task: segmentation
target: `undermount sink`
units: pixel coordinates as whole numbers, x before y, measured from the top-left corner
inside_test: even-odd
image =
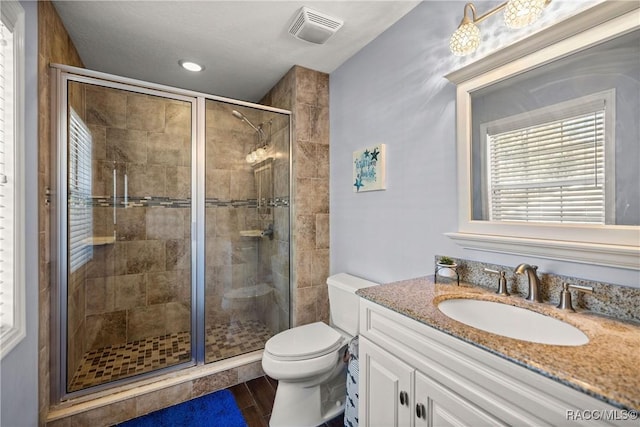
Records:
[[[587,336],[577,328],[558,319],[523,308],[490,301],[457,298],[442,301],[438,304],[438,308],[442,313],[451,318],[472,327],[503,336],[520,340],[537,343],[564,346],[578,346],[586,344],[590,341]]]

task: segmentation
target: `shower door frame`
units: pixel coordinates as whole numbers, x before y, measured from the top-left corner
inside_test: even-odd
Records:
[[[289,197],[293,194],[292,113],[288,110],[187,90],[60,64],[50,64],[52,122],[51,131],[56,145],[51,154],[51,188],[46,190],[50,191],[51,246],[50,375],[52,404],[122,386],[129,385],[168,373],[205,365],[205,247],[206,238],[205,225],[205,192],[206,100],[212,100],[287,115],[289,119]],[[99,85],[103,87],[187,102],[191,103],[191,254],[191,360],[145,373],[139,374],[72,392],[67,392],[67,342],[68,228],[67,181],[68,165],[67,154],[68,82]],[[291,287],[294,282],[294,271],[289,261],[289,328],[293,321],[293,293]],[[294,249],[292,243],[292,221],[289,219],[289,260],[293,259]],[[294,206],[289,202],[289,218],[293,218]],[[206,365],[210,366],[220,362],[211,362]]]

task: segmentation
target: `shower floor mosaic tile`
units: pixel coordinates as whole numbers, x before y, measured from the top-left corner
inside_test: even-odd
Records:
[[[257,321],[247,321],[243,322],[233,321],[231,323],[225,324],[217,324],[212,327],[207,329],[207,335],[205,351],[206,355],[205,359],[207,363],[235,356],[236,355],[253,351],[263,349],[266,342],[273,334],[265,325]]]
[[[191,344],[189,332],[181,332],[93,350],[85,354],[69,384],[68,391],[72,392],[97,385],[189,361],[191,357]],[[231,357],[263,348],[265,343],[273,334],[266,326],[257,321],[233,321],[227,324],[217,324],[207,330],[205,357],[207,363]]]

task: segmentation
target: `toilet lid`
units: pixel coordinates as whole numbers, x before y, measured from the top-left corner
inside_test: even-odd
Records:
[[[329,353],[338,349],[342,343],[342,335],[338,332],[324,323],[320,322],[314,323],[297,327],[281,332],[269,339],[265,345],[265,350],[274,356],[290,360],[295,360],[306,359],[320,356]]]

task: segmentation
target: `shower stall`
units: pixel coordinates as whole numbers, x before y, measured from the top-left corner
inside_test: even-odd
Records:
[[[267,339],[290,325],[290,112],[284,110],[63,66],[54,66],[51,74],[56,83],[54,126],[57,139],[52,196],[54,300],[52,306],[53,363],[52,370],[58,401],[164,373],[227,359],[262,349]]]

